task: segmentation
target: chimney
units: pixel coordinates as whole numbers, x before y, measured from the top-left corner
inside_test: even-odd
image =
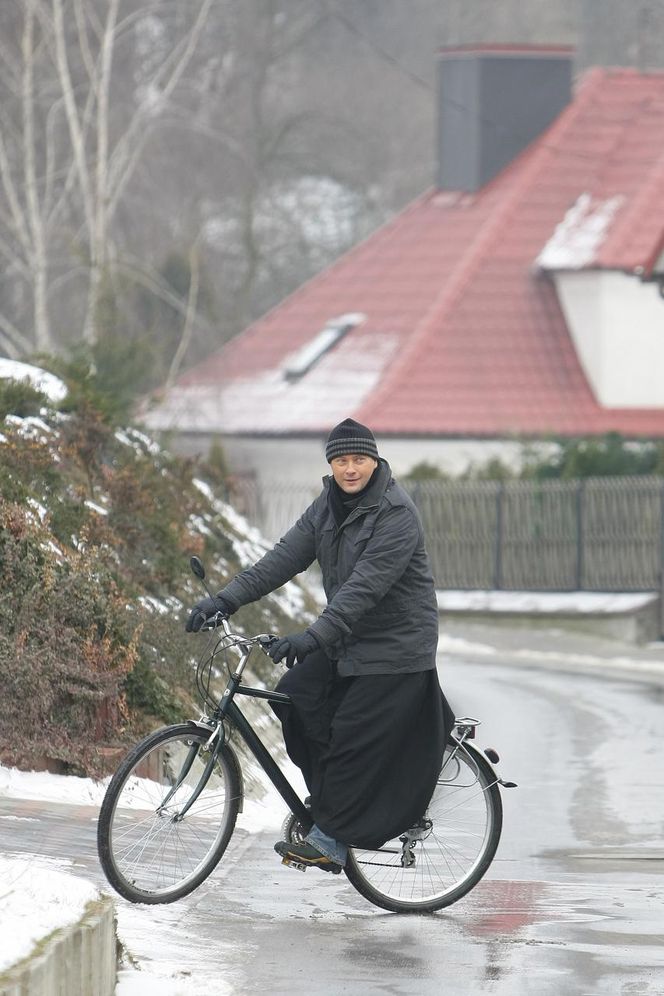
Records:
[[[481,45],[456,47],[441,51],[439,65],[439,147],[437,180],[439,189],[472,192],[479,190],[547,128],[571,99],[573,49],[569,47]]]

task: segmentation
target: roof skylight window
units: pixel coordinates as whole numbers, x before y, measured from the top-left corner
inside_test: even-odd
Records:
[[[348,313],[330,320],[322,330],[309,342],[293,355],[284,370],[284,378],[289,381],[296,381],[302,377],[350,331],[365,320],[366,316],[361,313]]]

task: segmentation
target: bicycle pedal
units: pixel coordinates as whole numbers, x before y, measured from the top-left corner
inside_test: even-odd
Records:
[[[289,857],[283,857],[281,863],[286,866],[302,872],[306,872],[308,866],[306,865],[288,858]]]

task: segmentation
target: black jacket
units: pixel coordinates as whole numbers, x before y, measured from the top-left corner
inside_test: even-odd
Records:
[[[221,594],[237,607],[259,599],[309,567],[316,558],[319,563],[328,604],[318,619],[309,628],[330,656],[337,660],[340,676],[401,673],[427,670],[434,667],[438,632],[438,616],[434,583],[424,544],[422,526],[417,509],[405,491],[393,480],[388,463],[381,459],[377,474],[358,504],[339,527],[336,523],[330,503],[331,478],[325,477],[323,490],[290,530],[258,563],[236,576]]]

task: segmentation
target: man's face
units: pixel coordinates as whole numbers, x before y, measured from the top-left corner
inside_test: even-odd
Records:
[[[360,454],[348,454],[333,458],[330,464],[334,479],[340,488],[348,494],[353,494],[363,490],[377,466],[377,461],[371,457]]]

